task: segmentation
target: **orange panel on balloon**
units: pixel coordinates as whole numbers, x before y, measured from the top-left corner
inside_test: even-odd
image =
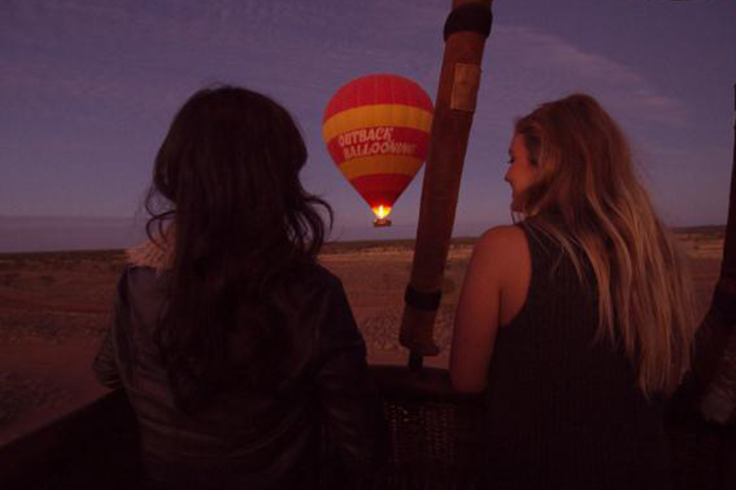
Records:
[[[413,81],[394,75],[369,75],[355,80],[342,87],[331,99],[325,111],[323,121],[323,138],[335,163],[346,178],[375,211],[376,205],[390,209],[422,165],[427,153],[432,120],[432,104],[427,94]]]

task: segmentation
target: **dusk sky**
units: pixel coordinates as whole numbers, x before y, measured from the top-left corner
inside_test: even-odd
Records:
[[[153,158],[178,107],[197,89],[218,82],[245,86],[263,92],[285,105],[300,123],[311,156],[302,177],[306,188],[329,201],[337,213],[333,239],[414,237],[423,173],[419,174],[397,202],[392,215],[394,229],[374,229],[372,212],[334,165],[321,139],[322,112],[335,91],[349,80],[372,73],[393,73],[417,81],[434,101],[443,51],[442,28],[451,4],[450,0],[124,0],[1,0],[0,15],[0,217],[128,218],[143,215],[142,200],[149,183]],[[614,115],[631,139],[639,170],[663,219],[671,225],[725,224],[733,147],[734,87],[736,80],[736,0],[697,0],[682,2],[659,0],[495,0],[493,30],[486,44],[479,101],[467,154],[457,214],[456,235],[476,235],[488,226],[510,222],[508,185],[503,181],[513,120],[541,103],[579,90],[594,95]]]

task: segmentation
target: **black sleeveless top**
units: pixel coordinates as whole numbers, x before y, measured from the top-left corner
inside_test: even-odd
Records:
[[[525,223],[521,223],[531,252],[532,274],[526,301],[518,315],[507,325],[499,330],[489,370],[482,458],[487,487],[495,489],[660,489],[669,487],[669,473],[662,417],[662,399],[647,400],[637,387],[635,368],[620,346],[606,338],[596,340],[598,317],[595,279],[586,260],[587,285],[582,285],[570,260],[557,242]]]

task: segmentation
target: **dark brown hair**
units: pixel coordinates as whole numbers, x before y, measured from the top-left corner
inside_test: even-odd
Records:
[[[238,363],[252,387],[275,384],[288,368],[292,322],[288,311],[289,299],[285,287],[291,276],[313,263],[325,238],[325,225],[315,206],[323,207],[332,222],[332,210],[326,202],[304,191],[298,176],[307,159],[307,148],[293,119],[285,109],[264,95],[242,88],[225,86],[197,91],[178,112],[157,155],[153,173],[153,184],[145,204],[151,216],[147,228],[150,237],[171,232],[173,251],[166,305],[161,314],[155,337],[167,369],[175,400],[181,408],[193,411],[217,393],[232,369],[227,337],[237,329],[244,348],[238,354]],[[280,362],[273,362],[277,352]]]

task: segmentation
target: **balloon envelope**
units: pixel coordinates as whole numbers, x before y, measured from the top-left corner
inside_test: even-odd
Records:
[[[433,107],[429,97],[420,86],[407,78],[388,74],[379,74],[361,77],[350,82],[338,90],[328,104],[323,117],[323,138],[335,163],[346,178],[369,205],[379,220],[385,219],[395,202],[421,167],[428,149]]]

